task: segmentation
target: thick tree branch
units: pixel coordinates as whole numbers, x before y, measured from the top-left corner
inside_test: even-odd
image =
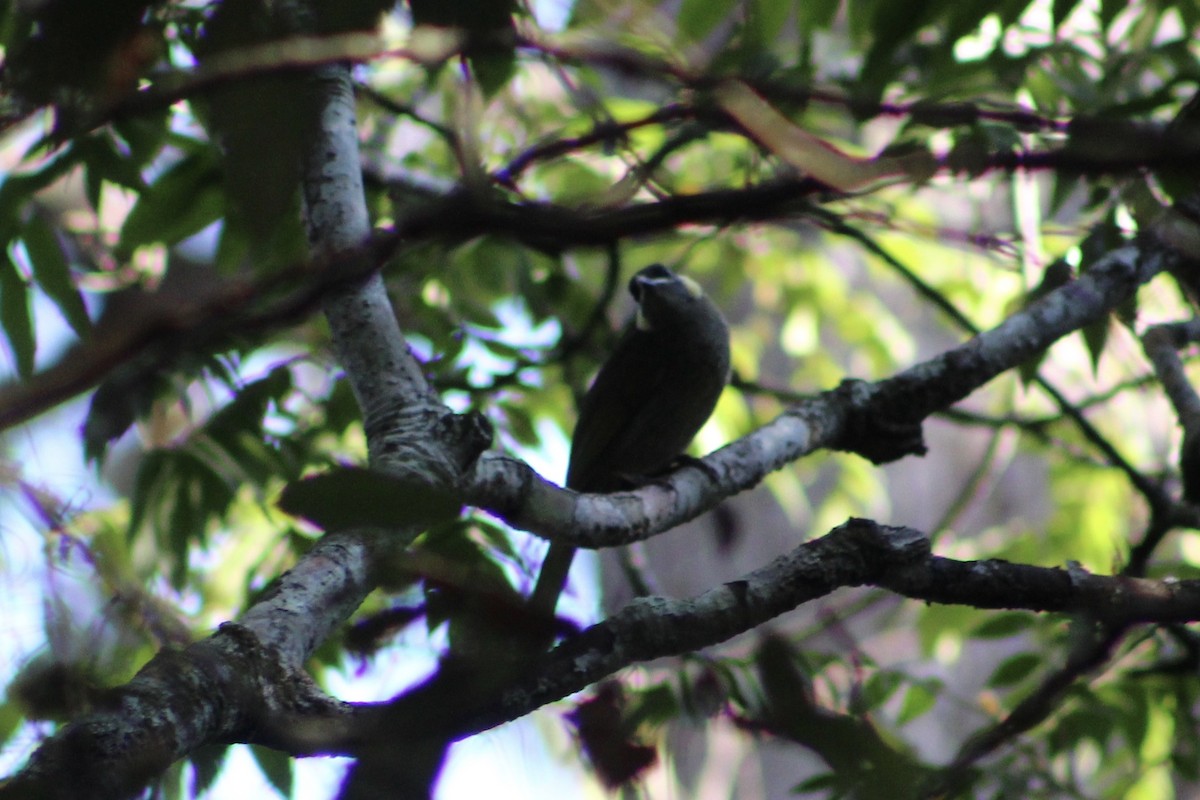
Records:
[[[367,530],[326,537],[282,578],[265,599],[246,612],[241,622],[176,655],[166,650],[115,695],[113,704],[71,724],[41,747],[13,783],[29,797],[125,797],[171,763],[205,743],[244,740],[269,719],[323,702],[302,669],[314,649],[357,608],[375,585],[372,569],[378,547],[408,542],[416,529],[381,535]],[[448,438],[427,422],[431,419],[444,427],[448,412],[437,403],[405,343],[378,275],[327,295],[325,308],[338,350],[365,415],[375,466],[395,467],[398,449],[396,419],[406,411],[422,425],[406,434],[438,443],[437,460],[404,454],[406,470],[439,479],[442,466],[466,460],[454,447],[469,437]],[[330,263],[349,261],[348,272],[357,277],[374,266],[358,246],[368,234],[347,68],[335,65],[317,70],[313,82],[319,120],[315,122],[303,181],[309,234],[317,254],[336,255]],[[477,436],[466,447],[479,450]]]
[[[877,463],[924,452],[920,425],[926,417],[957,402],[998,375],[1018,365],[1063,336],[1095,320],[1128,298],[1138,286],[1174,263],[1174,255],[1160,247],[1127,247],[1108,254],[1084,275],[958,347],[908,369],[894,377],[872,384],[855,381],[797,404],[769,424],[706,457],[703,466],[683,468],[636,491],[602,495],[579,495],[556,487],[513,458],[490,452],[479,459],[467,477],[464,499],[525,531],[585,548],[609,547],[640,541],[692,519],[733,494],[753,487],[772,471],[818,449],[831,448],[854,451]]]
[[[1083,435],[1104,457],[1108,463],[1124,472],[1132,484],[1145,498],[1151,508],[1161,513],[1170,506],[1171,500],[1160,484],[1150,480],[1132,465],[1116,448],[1087,418],[1076,404],[1072,403],[1039,371],[1034,376],[1033,381],[1048,394],[1064,416],[1070,419]],[[866,235],[833,215],[817,210],[825,225],[835,232],[850,237],[885,261],[923,298],[932,304],[963,330],[973,335],[980,333],[978,327],[955,307],[942,294]]]
[[[257,279],[229,281],[210,295],[158,309],[152,297],[147,298],[146,312],[72,349],[62,361],[21,382],[0,386],[0,431],[24,422],[89,389],[116,368],[137,359],[137,375],[150,375],[170,368],[182,354],[211,352],[226,348],[237,335],[259,336],[300,320],[313,311],[328,292],[368,279],[377,267],[402,247],[422,239],[457,243],[484,234],[505,236],[553,251],[585,246],[604,246],[635,234],[661,232],[688,222],[730,222],[740,219],[763,220],[801,212],[819,187],[812,181],[782,180],[736,190],[718,190],[593,213],[547,204],[506,204],[495,200],[481,201],[461,192],[423,200],[421,208],[398,222],[392,230],[371,235],[363,228],[356,239],[349,234],[361,226],[336,206],[329,211],[329,222],[338,228],[336,240],[322,243],[310,260]],[[354,360],[371,359],[353,368],[357,381],[381,381],[380,385],[355,387],[371,395],[374,409],[387,409],[386,397],[400,388],[387,386],[414,369],[394,319],[380,355],[356,355],[354,346],[363,321],[388,325],[379,302],[369,300],[370,291],[359,308],[350,302],[346,321],[338,335]],[[322,201],[322,187],[337,174],[350,181],[345,165],[336,160],[315,174],[312,201]],[[405,392],[422,393],[414,383]]]
[[[1144,622],[1185,622],[1200,619],[1200,580],[1153,580],[1089,574],[1077,567],[1066,569],[1031,566],[996,560],[965,562],[931,555],[925,534],[909,528],[886,526],[867,520],[851,520],[823,537],[807,542],[741,578],[685,600],[656,597],[639,598],[617,614],[567,639],[504,693],[495,706],[466,716],[458,729],[458,736],[467,736],[521,716],[581,689],[630,665],[716,645],[840,587],[874,585],[915,600],[994,609],[1019,609],[1081,614],[1113,629]],[[350,752],[346,742],[326,742],[331,752]]]
[[[109,692],[109,700],[43,743],[18,774],[0,787],[0,797],[61,800],[124,798],[140,794],[145,785],[176,760],[205,743],[241,741],[251,737],[260,720],[276,716],[333,715],[341,705],[317,693],[304,673],[291,673],[279,661],[276,649],[265,649],[258,635],[239,625],[228,624],[208,638],[181,651],[164,648],[126,685]]]
[[[183,352],[208,352],[226,346],[234,334],[264,332],[295,321],[313,309],[328,289],[369,276],[374,268],[405,244],[423,240],[462,241],[485,234],[509,237],[534,247],[555,251],[576,247],[606,245],[632,236],[666,231],[684,223],[731,223],[739,220],[766,221],[815,212],[808,201],[822,190],[814,181],[782,179],[734,190],[717,190],[599,211],[578,210],[547,204],[509,204],[457,193],[424,202],[420,210],[403,219],[390,231],[352,240],[343,230],[337,244],[322,248],[324,255],[258,282],[230,284],[227,289],[192,306],[182,305],[165,314],[148,316],[111,339],[97,339],[80,347],[71,359],[20,384],[0,387],[0,431],[29,419],[91,387],[109,370],[145,353],[150,356],[144,366],[146,373],[166,369]],[[384,382],[398,380],[407,370],[395,340],[377,362],[380,367],[395,366],[398,372],[374,371]],[[360,312],[381,318],[381,308],[362,308]],[[1152,262],[1164,254],[1148,259],[1151,269],[1162,268]],[[388,406],[376,397],[381,409]]]

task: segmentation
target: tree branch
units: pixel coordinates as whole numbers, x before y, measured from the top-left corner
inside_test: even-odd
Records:
[[[466,736],[516,718],[577,691],[631,664],[677,655],[718,644],[840,587],[874,585],[914,600],[995,609],[1019,609],[1083,614],[1113,629],[1146,622],[1185,622],[1200,619],[1200,580],[1154,580],[1089,574],[1077,567],[1066,569],[1022,565],[999,560],[965,562],[931,555],[925,534],[910,528],[881,525],[869,520],[853,519],[823,537],[807,542],[743,577],[686,600],[655,597],[638,598],[617,614],[567,639],[503,694],[495,706],[465,720],[458,735]]]
[[[558,488],[515,459],[499,453],[484,453],[465,478],[464,500],[536,535],[584,548],[611,547],[643,540],[698,516],[727,497],[755,486],[769,473],[818,449],[831,448],[857,452],[877,464],[924,451],[920,428],[924,418],[955,403],[1000,374],[1016,366],[1061,337],[1099,318],[1130,296],[1138,286],[1172,264],[1175,256],[1160,247],[1128,247],[1110,253],[1079,279],[1053,291],[995,327],[946,352],[875,384],[855,381],[798,403],[767,425],[705,457],[702,468],[690,465],[635,491],[601,495],[582,495]]]

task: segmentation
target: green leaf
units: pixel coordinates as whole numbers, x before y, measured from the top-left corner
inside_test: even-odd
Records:
[[[169,465],[167,452],[160,450],[153,450],[145,454],[139,466],[130,495],[130,516],[128,528],[128,537],[131,541],[146,522],[149,516],[154,498],[155,486],[164,476]]]
[[[263,774],[271,785],[284,798],[291,797],[294,780],[292,759],[288,754],[278,750],[257,745],[249,745],[250,751]]]
[[[872,38],[870,47],[867,51],[860,73],[860,89],[865,99],[876,100],[891,81],[898,78],[898,72],[896,68],[897,52],[903,45],[910,42],[918,30],[929,22],[937,4],[928,0],[917,0],[907,3],[883,2],[876,4],[869,19],[869,32]]]
[[[229,750],[228,745],[220,744],[204,745],[192,752],[189,759],[193,768],[193,777],[190,789],[192,797],[198,797],[202,795],[210,788],[219,774]]]
[[[792,794],[815,794],[820,792],[823,797],[842,797],[839,793],[830,791],[844,785],[846,779],[833,772],[827,772],[817,774],[793,786],[791,790]]]
[[[1032,615],[1021,612],[1002,612],[991,617],[975,628],[970,634],[971,638],[986,639],[998,639],[1011,637],[1029,630],[1033,623]]]
[[[814,706],[812,682],[802,655],[785,639],[777,635],[768,635],[761,643],[755,655],[755,662],[765,698],[765,713],[782,724],[798,724],[811,718]]]
[[[1021,653],[1007,659],[1000,664],[989,679],[987,685],[994,688],[1003,688],[1010,687],[1022,681],[1034,672],[1043,662],[1043,658],[1040,654],[1028,653]]]
[[[261,379],[253,381],[238,389],[233,399],[213,415],[203,427],[203,435],[196,440],[197,452],[202,452],[206,446],[215,445],[224,451],[223,457],[255,485],[263,486],[274,476],[289,478],[297,477],[298,464],[290,463],[283,451],[275,446],[275,439],[263,431],[264,420],[272,404],[278,407],[292,387],[291,372],[285,365],[274,369]]]
[[[942,686],[938,680],[935,679],[912,684],[906,689],[897,718],[897,722],[902,725],[920,717],[933,709],[935,705]]]
[[[808,0],[796,4],[796,15],[797,23],[802,31],[811,31],[818,28],[825,29],[829,28],[836,16],[837,11],[841,0]]]
[[[137,201],[124,222],[116,252],[119,258],[128,259],[136,248],[151,243],[174,244],[196,233],[222,217],[225,208],[220,166],[213,153],[203,151],[184,158],[162,174]]]
[[[29,299],[29,287],[18,272],[15,265],[4,251],[0,251],[0,325],[3,329],[20,376],[27,377],[32,374],[36,345]]]
[[[472,519],[472,526],[496,552],[515,561],[520,557],[513,545],[507,529],[484,518],[477,517]]]
[[[149,375],[142,373],[135,364],[127,364],[112,370],[94,392],[84,424],[83,435],[85,455],[88,461],[98,461],[103,457],[109,443],[123,435],[139,417],[149,413],[155,399],[169,384],[168,376],[160,372]]]
[[[1060,716],[1053,728],[1049,733],[1046,740],[1052,754],[1070,750],[1085,741],[1092,741],[1102,748],[1106,746],[1113,733],[1113,717],[1108,708],[1101,706],[1074,709]]]
[[[250,233],[243,225],[233,224],[227,219],[221,229],[215,261],[216,268],[219,273],[225,275],[231,275],[236,273],[249,262],[253,243]]]
[[[1048,351],[1044,349],[1039,351],[1018,366],[1018,375],[1023,385],[1027,387],[1036,377],[1042,363],[1046,358]]]
[[[743,37],[745,44],[754,51],[767,51],[778,38],[780,32],[793,12],[793,0],[752,0],[744,6],[746,10]]]
[[[157,784],[150,796],[157,800],[183,800],[183,770],[187,762],[181,759],[172,764],[157,780]]]
[[[1107,29],[1119,13],[1128,7],[1126,0],[1101,0],[1100,5],[1100,20],[1103,28]],[[1180,6],[1186,8],[1188,4],[1183,2]]]
[[[25,716],[13,699],[12,688],[10,683],[7,700],[0,703],[0,745],[6,744],[14,732],[21,728],[27,720]]]
[[[964,36],[977,30],[984,18],[996,10],[992,3],[950,2],[942,4],[942,10],[947,13],[947,20],[944,26],[943,34],[947,43],[955,43]]]
[[[1106,345],[1110,330],[1110,317],[1106,314],[1100,319],[1083,327],[1081,332],[1092,363],[1094,377],[1098,375],[1099,361]]]
[[[343,467],[291,483],[284,489],[278,504],[287,513],[304,518],[328,531],[359,527],[392,527],[416,524],[427,525],[437,521],[453,518],[461,509],[461,500],[457,493],[438,489],[425,484],[362,468]]]
[[[720,24],[728,18],[735,5],[735,0],[683,0],[676,21],[678,34],[688,43],[694,43],[702,41]]]
[[[541,438],[537,432],[534,421],[527,410],[514,404],[504,404],[503,411],[507,424],[508,432],[517,442],[529,446],[537,446]]]
[[[58,308],[77,335],[83,337],[90,331],[91,323],[81,295],[71,275],[70,268],[56,233],[41,215],[34,215],[25,226],[22,237],[32,268],[34,278],[38,285]]]
[[[134,160],[119,153],[111,137],[98,135],[81,140],[77,146],[82,164],[86,170],[86,178],[89,184],[89,201],[94,209],[99,209],[99,192],[103,179],[141,193],[146,186],[138,165]]]
[[[70,148],[36,172],[11,175],[0,185],[0,229],[3,233],[0,237],[6,240],[10,237],[18,226],[17,222],[27,210],[35,194],[63,176],[75,166],[79,159],[79,154],[75,148]]]
[[[626,719],[627,723],[634,728],[644,723],[655,726],[667,723],[680,715],[680,705],[669,684],[661,683],[642,690],[634,691],[629,693]]]
[[[348,380],[343,378],[334,383],[324,404],[325,410],[325,422],[331,431],[338,434],[344,433],[349,426],[361,419],[361,412]]]
[[[1154,709],[1163,707],[1162,698],[1153,696],[1145,682],[1132,682],[1131,684],[1118,687],[1120,694],[1118,701],[1120,708],[1114,719],[1115,724],[1119,727],[1130,745],[1136,750],[1140,751],[1145,741],[1149,728],[1151,715]],[[1194,729],[1194,720],[1188,720],[1187,726]]]
[[[115,132],[125,143],[129,149],[130,159],[134,165],[144,165],[159,153],[170,131],[169,123],[171,115],[167,109],[161,109],[134,116],[127,117],[114,122],[112,127]]]
[[[1082,176],[1077,172],[1063,168],[1053,173],[1053,186],[1047,215],[1052,217],[1061,211],[1068,200],[1075,194],[1082,184]]]
[[[1064,258],[1059,258],[1046,267],[1043,273],[1042,280],[1023,298],[1022,307],[1027,308],[1053,291],[1073,280],[1074,275],[1069,263]],[[1027,385],[1034,379],[1040,366],[1047,354],[1047,350],[1043,349],[1018,366],[1018,373],[1023,383]]]
[[[515,48],[490,48],[486,51],[467,57],[472,71],[486,99],[492,97],[503,88],[515,73],[516,59]]]
[[[1052,7],[1052,25],[1057,29],[1067,18],[1075,8],[1077,0],[1053,0]]]
[[[889,700],[904,683],[905,677],[900,673],[889,670],[880,670],[872,674],[864,684],[857,707],[851,709],[851,712],[856,714],[869,712],[877,709]]]

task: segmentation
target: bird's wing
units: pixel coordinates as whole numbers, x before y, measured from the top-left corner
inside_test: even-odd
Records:
[[[566,486],[581,491],[610,491],[621,487],[620,466],[614,459],[619,459],[632,420],[662,389],[666,371],[654,348],[640,346],[638,341],[645,333],[630,329],[601,368],[582,403],[573,436]]]

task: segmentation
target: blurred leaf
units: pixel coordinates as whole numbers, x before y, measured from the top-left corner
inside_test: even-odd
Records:
[[[1125,10],[1128,6],[1124,0],[1100,0],[1100,11],[1099,16],[1102,27],[1106,29],[1110,26],[1120,11]],[[1186,7],[1186,3],[1180,5]]]
[[[1098,375],[1100,359],[1107,343],[1111,326],[1110,316],[1106,315],[1095,322],[1083,327],[1081,331],[1092,365],[1094,375]]]
[[[59,309],[76,334],[83,338],[90,331],[91,323],[80,293],[73,280],[68,262],[56,233],[45,219],[39,215],[33,215],[25,227],[22,236],[32,266],[34,279],[39,286]]]
[[[165,389],[167,382],[162,375],[145,376],[132,364],[112,370],[92,395],[82,432],[85,458],[90,462],[101,460],[105,455],[108,445],[123,435],[137,419],[148,414],[156,397]]]
[[[409,0],[414,26],[426,25],[461,29],[467,33],[464,49],[466,57],[485,95],[491,97],[511,78],[515,64],[515,43],[513,18],[516,8],[515,0]]]
[[[1101,697],[1102,701],[1118,709],[1113,721],[1119,728],[1132,748],[1137,751],[1141,751],[1149,731],[1151,716],[1155,708],[1164,705],[1160,697],[1152,696],[1149,686],[1144,682],[1123,683],[1119,686],[1113,686],[1115,697]]]
[[[534,421],[525,409],[513,404],[505,404],[503,411],[508,432],[513,436],[516,441],[527,446],[537,446],[540,441],[540,437],[534,425]]]
[[[623,688],[619,682],[611,680],[600,684],[591,697],[579,703],[566,717],[575,727],[582,747],[602,783],[611,790],[629,784],[657,761],[656,749],[638,741],[626,715],[626,702]]]
[[[335,2],[314,4],[314,11],[318,17],[318,29],[322,32],[340,32],[354,30],[374,29],[379,23],[381,15],[393,8],[395,0],[359,0],[359,2],[349,3]]]
[[[680,706],[670,686],[664,682],[641,690],[631,691],[629,698],[629,710],[626,716],[628,723],[635,729],[643,724],[654,726],[666,724],[679,716]]]
[[[10,691],[7,698],[0,705],[0,745],[7,744],[15,731],[19,729],[24,721],[24,715],[18,707]]]
[[[842,797],[844,790],[830,793],[829,790],[844,787],[845,779],[832,772],[826,772],[817,774],[795,785],[791,790],[793,794],[815,794],[819,792],[824,796],[835,797]]]
[[[678,31],[685,40],[692,43],[701,42],[720,24],[728,20],[730,13],[735,5],[734,0],[682,0],[677,20]]]
[[[480,533],[488,544],[498,553],[515,561],[520,557],[514,548],[507,529],[477,514],[471,519],[474,529]]]
[[[300,222],[299,181],[305,157],[304,138],[312,132],[317,119],[316,92],[302,72],[270,69],[276,62],[288,60],[294,47],[301,56],[300,44],[292,44],[283,34],[295,26],[287,7],[268,3],[219,3],[205,24],[205,34],[195,50],[201,66],[222,57],[240,57],[263,62],[238,81],[222,83],[205,94],[209,126],[223,146],[222,183],[226,229],[240,230],[249,249],[249,265],[262,273],[302,258],[306,253]],[[274,47],[261,48],[269,41]]]
[[[492,97],[503,88],[515,73],[516,61],[516,54],[514,48],[491,48],[484,52],[474,54],[469,57],[472,73],[476,78],[485,97]]]
[[[902,725],[918,718],[933,710],[944,687],[938,680],[911,683],[906,687],[900,711],[897,716],[897,723]]]
[[[524,599],[513,587],[505,570],[475,536],[476,526],[469,520],[459,520],[432,527],[417,545],[412,566],[424,580],[426,621],[430,631],[447,622],[451,652],[458,655],[499,665],[504,663],[502,654],[516,655],[512,642],[526,638],[545,623],[530,616]]]
[[[1074,279],[1074,273],[1069,263],[1063,258],[1059,258],[1046,267],[1040,282],[1022,301],[1022,308],[1028,308],[1052,292]],[[1022,382],[1026,385],[1032,382],[1047,354],[1047,350],[1043,350],[1021,364],[1018,369]]]
[[[0,239],[6,241],[15,234],[22,218],[27,212],[36,194],[64,176],[75,167],[79,159],[79,151],[74,147],[67,147],[57,156],[36,170],[29,172],[7,175],[0,186]]]
[[[1051,12],[1052,25],[1058,29],[1074,9],[1079,0],[1053,0]]]
[[[868,713],[877,709],[889,700],[906,682],[905,676],[898,672],[887,670],[876,670],[864,683],[860,696],[861,707],[851,709],[853,713]]]
[[[1094,741],[1102,750],[1106,748],[1112,733],[1112,717],[1108,710],[1101,706],[1075,708],[1058,717],[1048,739],[1051,753],[1067,751],[1076,747],[1083,741]]]
[[[20,377],[27,377],[32,374],[34,365],[35,343],[28,285],[18,272],[15,265],[5,252],[0,252],[0,320]]]
[[[294,777],[293,759],[288,754],[279,750],[256,745],[247,745],[257,764],[271,786],[284,798],[292,796]]]
[[[802,657],[788,642],[779,636],[769,635],[762,640],[756,654],[756,665],[765,695],[766,711],[772,718],[801,724],[813,714],[814,703],[812,684]]]
[[[231,464],[258,486],[265,486],[272,477],[295,478],[302,465],[288,458],[286,449],[275,446],[273,437],[264,432],[264,420],[272,404],[281,405],[284,398],[292,389],[291,372],[285,365],[274,369],[263,378],[240,387],[232,400],[220,409],[205,423],[202,432],[208,441],[220,447]]]
[[[111,137],[97,135],[79,141],[76,146],[84,171],[85,188],[89,205],[98,212],[101,210],[101,193],[105,181],[133,190],[140,193],[146,189],[138,164],[132,159],[118,153]]]
[[[1033,621],[1030,614],[1023,612],[1001,612],[991,616],[975,627],[969,636],[973,638],[986,639],[998,639],[1011,637],[1026,632],[1031,628]]]
[[[221,770],[225,762],[229,749],[227,745],[218,744],[205,746],[193,751],[188,760],[193,768],[193,778],[191,782],[190,791],[193,797],[201,796],[210,789]]]
[[[169,126],[171,115],[168,109],[159,109],[134,116],[130,116],[114,121],[112,126],[115,133],[127,145],[129,152],[129,160],[132,164],[140,166],[148,163],[158,155],[170,132]]]
[[[126,218],[122,227],[117,252],[122,259],[128,259],[136,248],[152,243],[174,244],[198,232],[220,218],[225,212],[221,181],[221,167],[212,151],[202,151],[186,157],[169,168],[142,194]]]
[[[278,505],[287,513],[304,518],[328,531],[360,527],[395,527],[416,524],[425,525],[456,516],[461,508],[461,500],[455,492],[442,491],[428,485],[361,468],[344,467],[289,483],[282,493]]]
[[[1022,653],[1010,657],[1002,661],[987,681],[987,685],[994,688],[1005,688],[1013,686],[1023,681],[1043,665],[1043,659],[1040,655],[1032,653]]]
[[[1071,197],[1078,192],[1083,184],[1083,178],[1077,173],[1066,170],[1061,170],[1054,173],[1052,193],[1048,210],[1048,214],[1052,216],[1060,212]]]
[[[819,28],[829,28],[835,17],[840,4],[839,0],[812,0],[808,2],[799,2],[795,4],[798,24],[801,30],[809,31]]]
[[[341,434],[353,423],[358,422],[361,418],[361,413],[349,382],[344,377],[335,382],[324,404],[326,423],[333,432]]]

